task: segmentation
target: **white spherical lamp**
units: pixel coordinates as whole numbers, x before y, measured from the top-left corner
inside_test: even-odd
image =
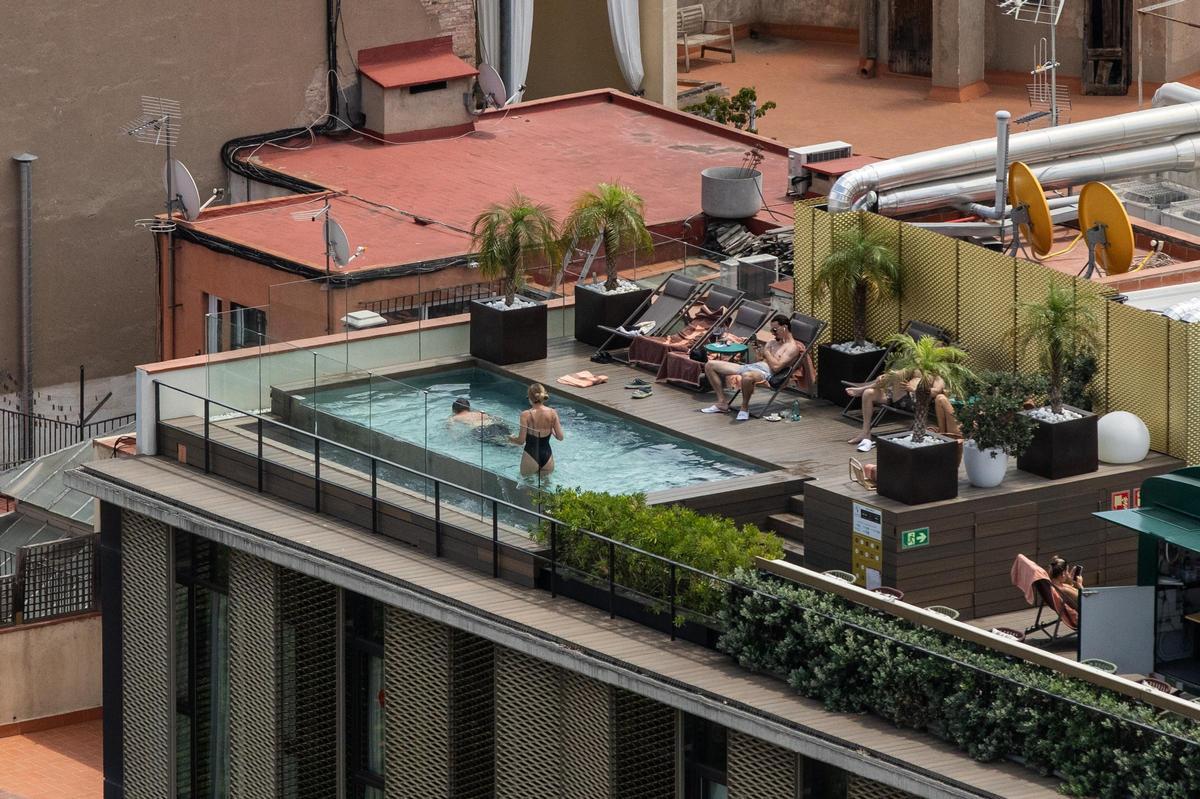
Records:
[[[1116,411],[1103,415],[1098,421],[1098,454],[1101,461],[1113,464],[1128,464],[1142,461],[1148,454],[1150,446],[1150,435],[1146,424],[1134,414],[1123,411]]]

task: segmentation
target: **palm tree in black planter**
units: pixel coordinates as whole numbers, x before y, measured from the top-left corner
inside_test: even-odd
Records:
[[[595,190],[580,193],[563,225],[563,241],[572,246],[577,242],[602,240],[605,252],[606,278],[602,286],[598,279],[592,284],[577,283],[575,287],[575,338],[592,346],[600,346],[611,337],[600,326],[615,327],[622,324],[652,294],[650,290],[618,276],[618,257],[628,251],[650,253],[654,250],[651,236],[644,223],[644,200],[631,189],[618,183],[600,183]]]
[[[1074,353],[1081,350],[1099,351],[1098,322],[1093,307],[1079,299],[1072,290],[1051,282],[1045,297],[1041,302],[1022,304],[1019,308],[1020,318],[1017,330],[1018,345],[1023,349],[1035,345],[1042,366],[1048,377],[1047,405],[1026,412],[1038,422],[1033,441],[1018,459],[1018,468],[1051,479],[1055,479],[1097,471],[1098,465],[1097,416],[1087,411],[1063,403],[1063,389],[1067,363]]]
[[[905,334],[895,334],[885,342],[894,348],[886,377],[896,387],[907,384],[912,390],[914,401],[913,427],[908,432],[877,436],[878,494],[912,505],[957,497],[958,479],[958,441],[927,431],[928,415],[935,388],[939,383],[947,395],[960,394],[962,386],[973,376],[964,363],[967,354],[959,348],[943,344],[933,337],[925,336],[916,341]]]
[[[883,353],[879,345],[866,340],[867,302],[883,294],[895,296],[899,292],[901,267],[895,251],[877,236],[855,229],[822,262],[815,275],[813,287],[814,298],[830,295],[834,306],[851,305],[853,341],[820,345],[818,352],[818,396],[840,405],[846,402],[844,382],[859,383],[870,378]]]
[[[506,204],[492,204],[475,219],[471,231],[481,274],[488,280],[500,280],[504,296],[472,301],[470,308],[470,351],[472,356],[498,364],[507,364],[546,358],[547,310],[543,303],[516,295],[525,284],[525,274],[531,266],[547,262],[554,268],[560,254],[555,221],[548,206],[535,203],[519,193],[515,193]]]

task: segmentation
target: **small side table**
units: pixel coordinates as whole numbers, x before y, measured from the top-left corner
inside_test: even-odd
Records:
[[[706,352],[714,354],[727,356],[732,360],[745,355],[749,348],[747,344],[743,343],[710,343],[705,345]]]

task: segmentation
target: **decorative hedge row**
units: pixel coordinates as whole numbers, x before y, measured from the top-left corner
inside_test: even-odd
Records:
[[[543,512],[563,523],[558,532],[557,558],[569,567],[596,578],[608,579],[609,545],[579,531],[590,531],[718,577],[731,577],[736,570],[752,568],[755,556],[775,559],[783,556],[782,540],[751,525],[739,526],[728,518],[702,514],[679,505],[647,505],[643,494],[618,495],[564,488],[543,496]],[[615,552],[616,584],[662,602],[669,596],[670,569],[660,561],[617,548]],[[676,570],[678,607],[714,618],[723,606],[726,584],[699,578],[683,569]],[[539,542],[549,545],[549,530],[544,524],[535,534]]]
[[[746,668],[783,677],[799,694],[822,701],[831,712],[871,712],[901,727],[928,731],[984,762],[1014,755],[1043,774],[1058,774],[1064,794],[1079,796],[1191,799],[1200,795],[1200,724],[1166,713],[1117,693],[984,648],[960,639],[855,605],[835,595],[810,589],[747,570],[737,572],[734,581],[774,596],[731,590],[721,616],[727,630],[717,645]]]

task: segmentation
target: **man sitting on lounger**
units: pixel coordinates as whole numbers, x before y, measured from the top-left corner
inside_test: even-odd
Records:
[[[705,413],[727,413],[730,409],[724,390],[724,379],[733,375],[739,375],[741,379],[741,408],[736,417],[738,421],[748,420],[750,399],[757,384],[769,384],[772,378],[786,372],[804,353],[802,345],[792,337],[788,316],[778,314],[771,318],[770,329],[773,339],[764,346],[756,339],[751,341],[746,364],[740,364],[729,361],[711,360],[705,364],[704,370],[710,385],[716,394],[716,403],[701,410]]]
[[[861,433],[847,441],[863,451],[869,451],[873,445],[871,441],[871,425],[875,415],[876,404],[884,399],[894,404],[906,395],[912,397],[920,381],[920,374],[916,373],[906,380],[903,375],[886,372],[873,382],[846,387],[846,394],[851,397],[861,397],[863,423]],[[940,378],[935,380],[931,388],[931,401],[935,411],[937,423],[933,431],[949,437],[961,438],[961,428],[955,416],[953,406],[945,391],[945,383]]]

